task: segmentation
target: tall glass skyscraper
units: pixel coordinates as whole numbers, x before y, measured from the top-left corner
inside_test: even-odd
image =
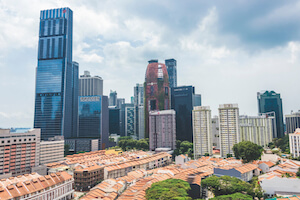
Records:
[[[277,133],[277,137],[280,138],[284,136],[283,116],[282,104],[282,100],[279,94],[273,91],[266,91],[262,93],[258,92],[257,94],[258,104],[259,113],[262,113],[275,112],[276,125]]]
[[[171,88],[171,108],[175,110],[176,112],[176,139],[179,140],[184,141],[186,140],[192,143],[193,139],[192,116],[193,107],[196,106],[201,106],[201,95],[199,94],[195,94],[195,88],[192,86],[181,86],[177,87]]]
[[[68,138],[77,136],[77,124],[75,124],[77,120],[76,106],[78,103],[78,98],[76,95],[78,88],[78,64],[72,61],[72,37],[73,13],[71,9],[67,8],[58,8],[60,9],[43,10],[40,14],[39,45],[38,48],[38,62],[36,72],[36,84],[35,105],[34,128],[41,128],[41,138],[46,139],[54,136],[61,135]]]
[[[167,68],[169,79],[169,84],[170,88],[177,87],[177,61],[174,59],[167,59],[166,61],[165,59],[165,64]]]

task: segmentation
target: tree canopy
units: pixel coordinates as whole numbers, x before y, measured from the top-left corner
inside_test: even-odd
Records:
[[[176,200],[174,199],[181,200],[192,200],[192,198],[188,196],[188,191],[191,189],[189,183],[185,181],[178,179],[169,179],[155,183],[152,184],[151,187],[146,190],[146,199],[149,200],[158,200],[156,199],[165,200]]]
[[[242,159],[244,163],[246,163],[259,159],[262,153],[263,149],[262,147],[256,144],[249,141],[242,141],[242,142],[235,144],[233,147],[234,154],[237,159]]]
[[[273,141],[274,145],[279,148],[280,148],[282,152],[290,153],[289,152],[289,136],[287,135],[283,136],[285,137],[279,138],[274,138]]]
[[[225,176],[218,177],[216,176],[211,176],[201,181],[201,185],[211,191],[216,196],[227,195],[236,193],[241,192],[247,193],[247,194],[252,196],[253,197],[262,197],[262,192],[261,188],[258,184],[257,186],[257,181],[250,184],[235,177]]]
[[[251,200],[253,199],[252,196],[246,194],[238,193],[233,193],[235,194],[223,195],[209,199],[212,200],[230,200],[228,199],[233,200]]]
[[[297,172],[296,175],[299,179],[300,177],[300,167],[299,167]]]
[[[175,156],[183,154],[188,154],[189,157],[193,158],[193,143],[186,141],[184,141],[176,140],[176,149],[174,150],[174,154]]]
[[[149,149],[149,139],[146,139],[134,140],[130,137],[122,137],[124,138],[119,138],[118,145],[118,146],[122,148],[123,151],[130,150],[130,149],[134,149],[148,151]]]

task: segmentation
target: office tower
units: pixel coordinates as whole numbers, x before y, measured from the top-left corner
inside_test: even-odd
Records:
[[[0,150],[1,148],[0,161],[3,166],[0,167],[0,178],[8,178],[12,176],[17,176],[23,174],[28,174],[32,172],[34,168],[38,166],[40,161],[40,129],[33,129],[22,132],[23,131],[17,132],[10,132],[10,129],[0,129],[0,136],[1,134],[0,143]]]
[[[177,140],[186,141],[192,142],[193,140],[192,117],[192,111],[194,106],[201,106],[201,100],[200,95],[195,96],[195,90],[193,86],[181,86],[177,87],[171,88],[171,108],[175,110],[176,112],[176,136]]]
[[[211,115],[211,111],[209,106],[195,106],[192,112],[193,130],[193,138],[194,158],[195,160],[206,154],[212,155],[212,145],[213,141],[212,140],[212,126]]]
[[[122,105],[120,113],[120,118],[121,124],[120,128],[121,136],[130,136],[136,139],[134,135],[134,104],[126,103]]]
[[[273,91],[266,91],[261,93],[259,92],[257,93],[258,105],[258,109],[259,113],[275,112],[276,124],[277,131],[277,135],[276,137],[280,138],[284,136],[283,116],[282,105],[282,100],[280,96],[280,94],[276,93]]]
[[[77,137],[78,135],[78,105],[79,87],[79,65],[77,62],[73,61],[72,64],[72,72],[73,76],[72,81],[72,102],[72,133],[71,137]],[[58,138],[62,136],[59,136],[55,138]]]
[[[84,71],[84,74],[80,76],[79,85],[79,90],[80,96],[102,96],[103,94],[103,80],[101,77],[97,76],[91,76],[89,71]]]
[[[109,134],[115,134],[119,135],[120,133],[120,109],[115,107],[109,107]]]
[[[134,88],[134,135],[135,135],[137,139],[143,139],[145,135],[145,130],[144,111],[144,88],[143,84],[136,84],[136,85]]]
[[[131,104],[134,104],[134,98],[135,97],[131,96],[130,101]]]
[[[61,9],[42,10],[40,16],[39,42],[38,51],[38,61],[36,71],[36,86],[35,105],[34,128],[41,128],[41,138],[44,139],[55,136],[74,137],[77,133],[76,129],[77,125],[73,124],[77,120],[72,117],[77,117],[76,108],[73,109],[77,103],[72,101],[78,101],[75,93],[77,86],[76,73],[78,73],[78,65],[72,62],[72,37],[73,13],[71,9],[67,8],[59,8]]]
[[[177,61],[174,59],[166,59],[165,62],[165,64],[167,68],[169,79],[169,84],[170,88],[177,87]]]
[[[64,160],[64,146],[65,144],[63,136],[56,136],[52,138],[50,138],[46,141],[41,141],[40,144],[40,164],[42,165],[52,163],[59,162]]]
[[[125,103],[125,98],[117,98],[117,103],[116,107],[120,109],[121,109],[123,103],[124,105]]]
[[[132,103],[131,105],[133,106],[127,107],[125,109],[125,134],[126,136],[130,136],[134,139],[138,139],[134,133],[134,107]]]
[[[102,95],[103,89],[103,81],[101,77],[97,76],[92,77],[88,71],[84,75],[80,76],[79,83],[79,112],[78,110],[79,116],[79,131],[78,138],[92,138],[101,140],[103,142],[99,142],[99,148],[103,148],[106,145],[108,145],[109,118],[108,103],[108,97]]]
[[[294,133],[297,128],[300,128],[300,110],[297,112],[291,112],[291,114],[285,115],[286,123],[286,130],[287,134]]]
[[[233,145],[240,142],[239,133],[239,109],[237,104],[221,104],[219,107],[219,126],[220,146],[220,156],[223,157],[227,157],[228,154],[234,155],[232,148],[233,148]]]
[[[211,121],[212,121],[212,135],[213,145],[216,149],[220,149],[219,133],[219,120],[218,116],[214,116]]]
[[[149,111],[158,110],[168,110],[170,107],[170,95],[169,82],[168,73],[165,65],[157,62],[159,61],[157,60],[150,60],[148,65],[147,67],[144,86],[144,95],[145,103],[144,101],[145,119],[145,138],[149,138]]]
[[[149,114],[149,144],[150,150],[154,151],[157,148],[170,148],[173,150],[175,149],[176,141],[176,124],[175,115],[176,115],[174,110],[164,110],[162,111],[150,111]]]
[[[299,158],[300,156],[300,128],[297,128],[294,133],[290,133],[289,136],[289,140],[290,152],[294,158]]]
[[[258,116],[240,116],[239,118],[240,130],[240,141],[250,141],[260,146],[262,146],[266,147],[273,139],[273,121],[275,121],[275,117],[269,116],[265,114]]]
[[[117,106],[117,92],[115,91],[110,90],[109,99],[109,106]]]

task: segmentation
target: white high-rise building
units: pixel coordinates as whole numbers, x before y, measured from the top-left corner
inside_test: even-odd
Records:
[[[240,129],[240,140],[243,141],[250,141],[260,146],[267,146],[273,139],[273,130],[272,125],[275,118],[274,116],[269,116],[265,114],[263,114],[259,116],[241,116],[239,117]]]
[[[211,111],[209,106],[195,106],[192,112],[193,136],[194,160],[199,158],[207,153],[212,156],[212,130]]]
[[[176,112],[173,110],[163,110],[161,111],[150,111],[149,114],[149,144],[150,150],[154,151],[157,148],[170,148],[173,150],[175,149],[176,141],[176,122],[175,118]]]
[[[240,142],[239,133],[239,111],[238,104],[221,104],[219,107],[219,126],[220,146],[220,156],[223,157],[227,157],[228,154],[234,155],[232,148],[233,148],[233,145]]]
[[[297,128],[294,133],[289,134],[289,140],[290,148],[290,152],[294,158],[300,157],[300,128]]]

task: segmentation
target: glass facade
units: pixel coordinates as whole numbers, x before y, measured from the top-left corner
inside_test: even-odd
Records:
[[[120,109],[116,108],[109,108],[109,134],[118,134],[119,136],[120,132]]]
[[[79,99],[79,111],[78,109],[79,117],[79,137],[86,138],[100,138],[101,136],[101,124],[102,100],[102,96],[80,96]]]
[[[167,68],[169,79],[169,84],[170,88],[177,87],[177,61],[174,59],[167,59],[166,61],[165,59],[165,64]]]
[[[192,142],[193,138],[192,119],[192,111],[194,106],[201,106],[201,96],[197,94],[197,98],[195,98],[194,90],[194,86],[183,86],[179,87],[171,88],[171,108],[175,110],[176,112],[176,139],[179,140],[183,141],[188,140],[186,141]]]
[[[282,105],[282,100],[280,96],[280,94],[276,93],[273,91],[265,91],[267,92],[257,94],[258,103],[259,113],[262,113],[275,112],[276,126],[277,131],[276,129],[277,136],[276,135],[273,137],[276,137],[280,138],[284,136],[283,116]]]
[[[41,128],[41,138],[44,140],[54,136],[61,135],[67,138],[77,136],[77,111],[76,107],[78,99],[75,92],[78,90],[78,64],[72,62],[72,36],[73,12],[68,8],[61,8],[59,9],[54,9],[41,11],[40,20],[38,56],[38,62],[36,72],[36,86],[35,107],[34,128]]]

